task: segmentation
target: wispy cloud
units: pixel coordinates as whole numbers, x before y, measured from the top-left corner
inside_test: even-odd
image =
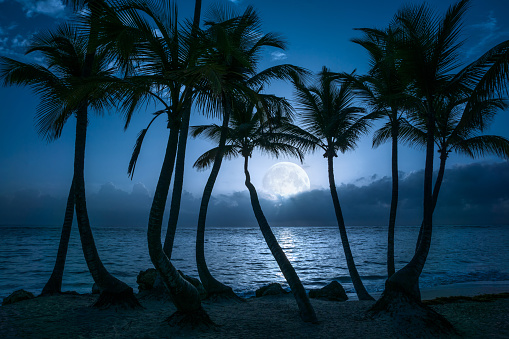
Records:
[[[38,14],[43,14],[52,17],[57,18],[61,18],[65,16],[65,6],[61,0],[15,0],[22,5],[27,17],[32,17]]]
[[[30,40],[33,33],[23,34],[10,34],[11,27],[7,28],[7,30],[0,27],[0,55],[2,55],[16,58],[17,59],[22,59],[31,62],[38,60],[32,56],[25,55],[25,50],[28,45]]]
[[[271,57],[272,61],[277,61],[287,59],[287,55],[285,53],[278,51],[271,53]]]
[[[493,41],[497,39],[505,36],[509,36],[509,31],[501,30],[500,24],[495,16],[493,11],[490,11],[487,19],[483,22],[478,24],[474,24],[469,27],[474,31],[478,33],[477,34],[482,36],[479,42],[467,51],[467,57],[470,57],[476,54],[488,44]]]

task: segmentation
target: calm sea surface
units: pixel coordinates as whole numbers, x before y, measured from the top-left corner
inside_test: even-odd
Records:
[[[509,280],[509,226],[435,226],[431,250],[421,278],[421,288],[461,282]],[[288,287],[258,228],[211,228],[206,231],[206,256],[210,271],[220,281],[232,287],[239,295],[252,296],[256,289],[267,283],[278,282]],[[52,270],[60,236],[60,227],[0,226],[0,301],[14,290],[23,288],[36,294],[40,293]],[[273,227],[274,233],[307,289],[322,287],[334,279],[340,281],[350,296],[354,291],[349,278],[337,227]],[[140,271],[152,267],[148,253],[145,227],[133,228],[113,228],[97,227],[93,229],[99,253],[107,269],[113,274],[137,290],[136,277]],[[385,278],[386,227],[348,227],[348,234],[358,270],[369,292],[382,291]],[[73,227],[62,290],[89,293],[93,284],[82,254],[77,227]],[[178,228],[172,264],[190,276],[198,277],[194,256],[195,228]],[[418,227],[396,227],[396,266],[401,267],[411,258],[418,234]]]

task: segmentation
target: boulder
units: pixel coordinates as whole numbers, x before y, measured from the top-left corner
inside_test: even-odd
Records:
[[[140,271],[140,272],[137,277],[138,288],[140,292],[146,290],[144,291],[150,290],[152,289],[157,276],[157,272],[155,268],[151,268],[144,271]]]
[[[21,289],[14,292],[7,297],[3,299],[2,306],[25,300],[31,299],[35,297],[33,293]]]
[[[286,294],[290,292],[285,291],[279,283],[272,283],[270,284],[262,287],[258,289],[257,289],[255,293],[256,297],[259,297],[271,295],[277,295]]]
[[[344,289],[340,283],[336,281],[332,281],[331,283],[320,289],[313,289],[309,291],[309,297],[314,298],[333,301],[345,301],[349,299]]]

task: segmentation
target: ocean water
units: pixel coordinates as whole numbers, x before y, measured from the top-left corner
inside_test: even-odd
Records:
[[[509,226],[435,226],[430,253],[420,281],[421,287],[429,287],[461,282],[509,280]],[[269,283],[278,282],[288,287],[258,228],[244,228],[227,227],[207,229],[206,234],[205,252],[210,271],[216,279],[230,286],[242,296],[252,296],[257,288]],[[60,236],[60,227],[0,226],[0,300],[15,290],[23,288],[36,294],[40,293],[52,270]],[[295,268],[306,289],[319,288],[334,280],[338,280],[350,296],[354,296],[354,290],[350,280],[337,227],[274,227],[273,230],[280,244]],[[119,228],[93,227],[97,247],[104,264],[111,273],[137,290],[136,277],[140,271],[153,267],[149,258],[146,237],[146,227]],[[358,270],[369,292],[382,292],[386,276],[386,227],[348,227],[347,231]],[[93,283],[82,254],[77,227],[73,227],[63,282],[63,290],[90,293]],[[178,269],[191,276],[198,276],[194,256],[195,228],[178,228],[172,262]],[[418,233],[418,227],[396,227],[396,268],[402,267],[412,257]]]

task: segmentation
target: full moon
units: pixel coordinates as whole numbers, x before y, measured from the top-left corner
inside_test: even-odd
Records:
[[[306,172],[299,166],[293,163],[287,162],[280,162],[270,167],[263,179],[263,187],[267,192],[285,197],[309,190],[310,188],[310,181]]]

